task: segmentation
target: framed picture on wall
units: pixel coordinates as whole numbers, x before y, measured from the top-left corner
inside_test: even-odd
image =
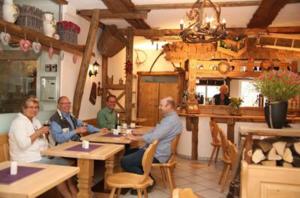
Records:
[[[45,64],[45,72],[57,72],[57,64]]]

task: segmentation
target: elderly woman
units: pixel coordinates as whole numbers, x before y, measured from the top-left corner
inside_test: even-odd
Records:
[[[219,91],[220,89],[220,93],[215,95],[214,96],[213,98],[215,106],[216,105],[229,105],[230,101],[228,94],[228,86],[226,85],[221,85]]]
[[[40,122],[36,117],[39,111],[39,103],[36,97],[30,96],[24,100],[22,106],[21,111],[13,121],[10,128],[9,133],[9,144],[10,156],[12,161],[25,162],[37,162],[44,163],[55,164],[55,161],[41,156],[40,151],[47,148],[48,144],[47,137],[49,132],[49,128],[45,126],[43,127]],[[68,181],[62,183],[57,186],[58,190],[64,197],[69,198],[76,197],[77,190],[72,181],[68,180]]]

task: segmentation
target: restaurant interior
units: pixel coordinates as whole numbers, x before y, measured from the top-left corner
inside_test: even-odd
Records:
[[[300,198],[300,63],[300,0],[84,0],[0,0],[0,198],[34,197],[49,198],[75,197],[84,198],[88,197],[213,198]],[[38,150],[38,160],[28,160],[41,139],[47,142],[45,147]],[[130,162],[139,160],[138,168],[143,172],[131,171]],[[17,123],[18,119],[27,119],[32,126]],[[112,123],[104,118],[104,113],[111,115]],[[140,151],[144,152],[140,157],[129,158]],[[61,159],[68,162],[59,163],[52,159]],[[19,141],[29,140],[28,147]],[[41,163],[45,158],[52,163]],[[26,160],[21,157],[25,152],[27,156]]]

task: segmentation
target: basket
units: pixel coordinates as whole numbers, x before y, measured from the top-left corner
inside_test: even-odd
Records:
[[[123,35],[121,35],[115,26],[105,26],[103,29],[101,34],[98,40],[97,47],[98,50],[100,54],[104,56],[111,57],[118,53],[120,51],[125,47],[125,43],[122,40]]]
[[[43,32],[43,11],[38,8],[32,6],[26,5],[21,5],[23,6],[18,5],[19,11],[20,9],[20,14],[17,19],[16,24],[22,26],[27,27],[39,32]]]
[[[57,33],[59,34],[60,38],[60,40],[66,42],[74,44],[77,44],[78,42],[78,33],[72,29],[66,29],[64,28],[62,23],[57,23]]]

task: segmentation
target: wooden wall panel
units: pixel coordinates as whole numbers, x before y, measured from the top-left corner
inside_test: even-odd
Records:
[[[147,121],[143,123],[143,125],[150,126],[154,126],[156,123],[158,119],[158,107],[159,93],[158,95],[159,89],[159,84],[157,83],[152,83],[140,82],[139,87],[138,94],[139,98],[138,105],[138,117],[141,118],[147,118]]]

